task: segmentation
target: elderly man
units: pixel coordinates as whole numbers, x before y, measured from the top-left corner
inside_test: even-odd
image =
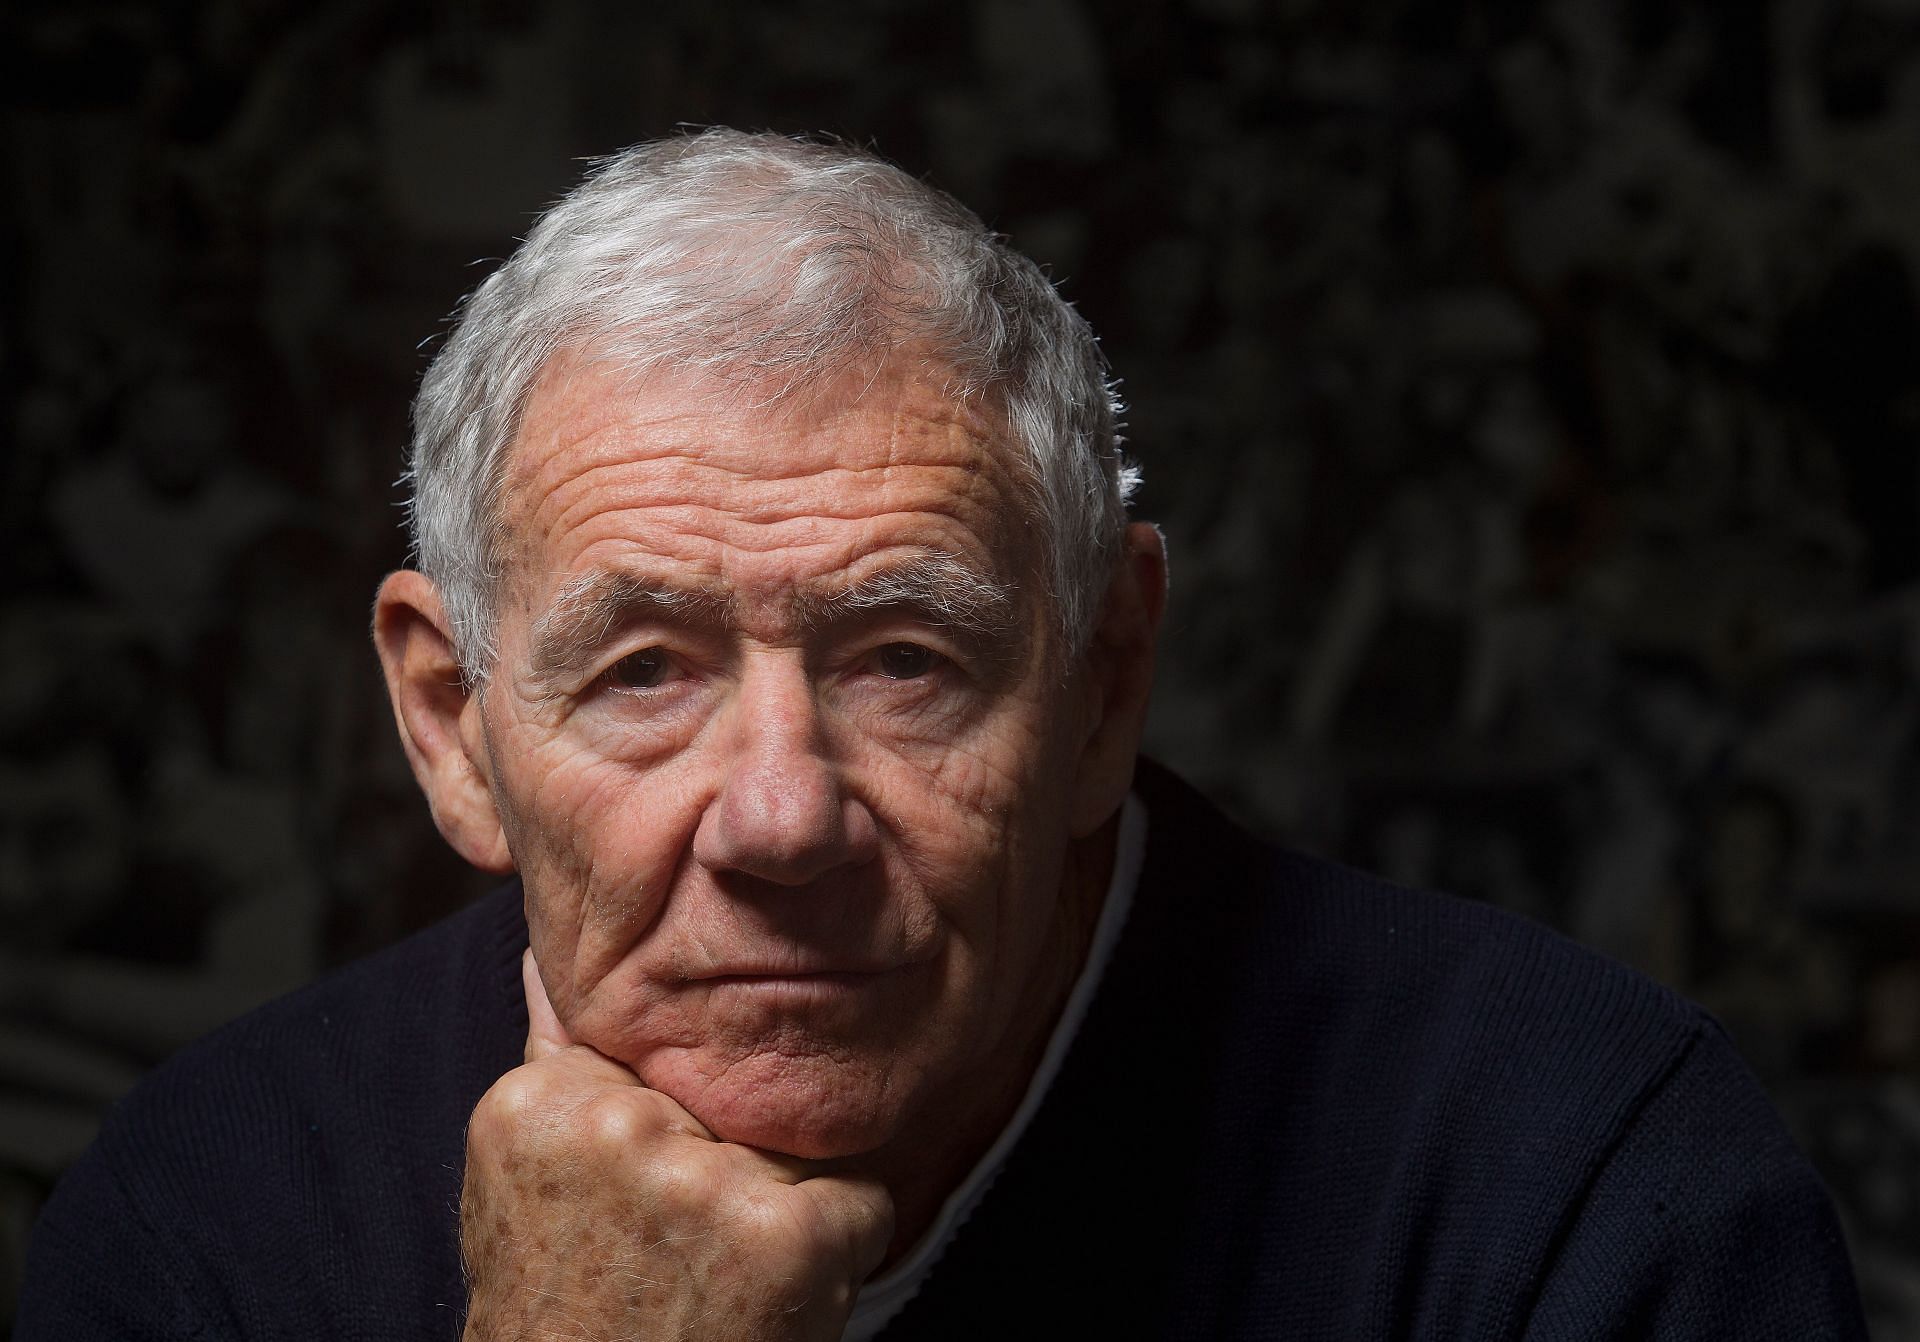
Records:
[[[1125,516],[1133,473],[1117,453],[1112,396],[1092,334],[1039,273],[951,200],[871,157],[839,147],[717,131],[634,148],[597,169],[474,295],[420,390],[411,482],[419,568],[386,579],[373,624],[402,740],[443,835],[473,864],[517,879],[452,921],[235,1025],[171,1063],[118,1112],[36,1231],[23,1337],[909,1338],[1007,1336],[1378,1338],[1857,1337],[1863,1330],[1827,1200],[1714,1024],[1663,990],[1518,920],[1260,846],[1137,754],[1166,582],[1160,535]]]

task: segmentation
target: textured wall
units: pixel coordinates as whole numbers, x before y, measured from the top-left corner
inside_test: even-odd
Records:
[[[0,18],[0,240],[0,442],[0,1317],[32,1210],[109,1101],[167,1051],[249,1004],[454,907],[477,887],[435,840],[391,734],[363,626],[372,587],[402,556],[393,489],[422,339],[588,155],[692,121],[845,133],[931,175],[1048,264],[1104,335],[1133,403],[1129,432],[1175,550],[1176,601],[1153,747],[1252,821],[1323,853],[1530,912],[1685,989],[1727,1020],[1840,1197],[1881,1337],[1920,1336],[1920,357],[1920,9],[1908,0],[1619,0],[1615,3],[989,0],[919,5],[542,6],[537,22],[502,4],[257,3],[21,3]]]

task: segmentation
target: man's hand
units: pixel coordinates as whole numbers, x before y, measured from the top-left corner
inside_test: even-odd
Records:
[[[618,1063],[569,1039],[551,1007],[529,951],[523,963],[530,1024],[525,1064],[503,1076],[480,1101],[469,1122],[461,1234],[469,1284],[468,1339],[622,1338],[839,1339],[860,1284],[883,1257],[893,1226],[892,1202],[880,1184],[822,1172],[808,1162],[720,1141],[691,1114]]]

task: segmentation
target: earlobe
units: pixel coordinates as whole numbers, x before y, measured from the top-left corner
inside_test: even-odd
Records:
[[[1151,523],[1132,523],[1127,528],[1120,562],[1106,596],[1100,621],[1085,655],[1094,720],[1082,748],[1070,819],[1072,836],[1083,838],[1107,822],[1123,802],[1131,783],[1151,689],[1157,632],[1167,600],[1167,567],[1164,537]]]
[[[491,792],[480,733],[471,727],[480,706],[463,680],[438,591],[428,577],[414,570],[401,570],[387,576],[376,598],[372,630],[404,750],[442,836],[470,863],[486,871],[505,874],[515,869]]]

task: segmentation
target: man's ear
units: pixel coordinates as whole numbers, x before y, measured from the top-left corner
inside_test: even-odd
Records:
[[[1089,732],[1083,744],[1070,817],[1073,837],[1086,837],[1111,818],[1124,800],[1131,783],[1153,677],[1156,635],[1166,606],[1168,583],[1164,537],[1154,525],[1136,522],[1126,528],[1120,561],[1105,598],[1099,622],[1083,658],[1091,709]]]
[[[515,869],[490,789],[479,716],[482,705],[462,677],[439,592],[425,574],[402,569],[387,576],[376,597],[372,630],[403,746],[441,834],[472,866],[505,875]]]

